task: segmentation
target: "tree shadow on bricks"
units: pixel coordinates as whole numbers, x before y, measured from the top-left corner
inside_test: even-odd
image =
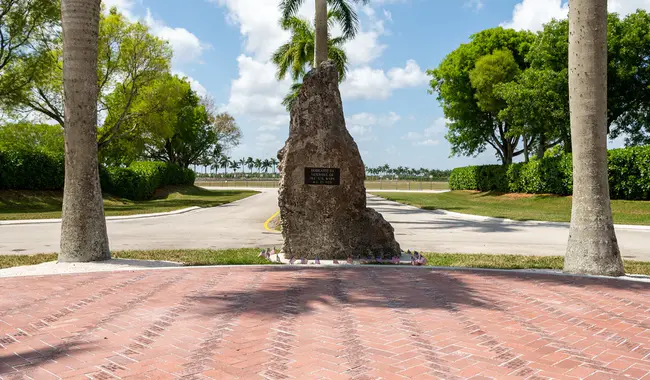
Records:
[[[20,372],[11,371],[7,373],[0,372],[0,377],[5,378],[12,378],[7,375],[14,373],[17,375],[22,374],[29,375],[30,371],[36,370],[39,366],[47,364],[51,362],[58,361],[65,357],[72,356],[76,353],[81,353],[86,354],[92,351],[98,346],[83,342],[67,342],[41,350],[34,350],[15,352],[11,351],[11,346],[7,346],[7,353],[0,355],[0,370],[7,368],[15,368]]]
[[[227,313],[233,310],[244,310],[248,313],[278,317],[287,312],[283,306],[289,301],[295,304],[293,310],[298,314],[307,314],[323,307],[331,307],[336,308],[346,306],[375,309],[382,308],[401,310],[455,310],[458,306],[488,309],[497,308],[487,294],[477,292],[461,280],[444,278],[438,273],[422,268],[376,268],[371,267],[341,268],[324,267],[320,268],[299,268],[289,267],[255,268],[251,276],[267,277],[259,289],[224,292],[216,291],[209,295],[194,298],[201,306],[198,312],[210,316]]]

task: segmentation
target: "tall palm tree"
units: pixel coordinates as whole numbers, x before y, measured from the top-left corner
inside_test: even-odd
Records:
[[[235,175],[237,171],[241,166],[239,162],[234,160],[229,163],[230,167],[231,168],[233,169],[233,173],[235,173]]]
[[[277,172],[276,169],[279,162],[275,157],[274,157],[270,159],[270,162],[272,166],[273,172],[275,174]]]
[[[564,267],[565,272],[600,275],[617,276],[625,274],[613,224],[608,181],[607,136],[607,0],[571,0],[569,20],[569,81],[571,136],[573,155],[573,198],[570,231]]]
[[[272,166],[271,163],[272,162],[268,159],[264,159],[262,162],[262,163],[261,167],[265,174],[266,173],[267,173],[269,168]]]
[[[254,166],[255,166],[255,162],[253,158],[252,157],[248,157],[247,159],[246,157],[245,165],[249,168],[250,172],[250,174],[252,174]]]
[[[82,262],[106,260],[111,258],[104,213],[102,193],[99,180],[97,134],[98,62],[98,39],[101,0],[61,0],[61,9],[63,40],[63,76],[65,100],[65,176],[59,261],[70,262]]]
[[[328,12],[327,5],[330,4],[332,10],[341,14],[341,18],[344,20],[341,24],[343,31],[343,36],[347,39],[354,38],[358,30],[358,17],[348,0],[315,0],[315,29],[313,67],[318,67],[320,64],[328,59]],[[304,0],[281,0],[280,7],[282,14],[282,20],[286,21],[297,13]],[[352,0],[366,5],[370,0]]]
[[[278,48],[274,53],[271,60],[278,66],[277,78],[281,80],[285,78],[289,72],[293,80],[297,81],[305,75],[308,70],[308,66],[314,62],[315,26],[311,25],[310,21],[294,16],[292,16],[282,21],[282,27],[291,33],[290,40]],[[342,37],[328,38],[328,59],[335,63],[339,72],[340,81],[344,80],[347,70],[347,57],[343,49],[343,45],[347,41],[347,37]],[[345,21],[344,15],[339,11],[330,11],[328,15],[328,20],[330,24],[338,23],[342,25]]]
[[[258,174],[261,173],[262,164],[262,160],[258,158],[254,160],[254,165],[258,172]]]
[[[228,173],[228,168],[231,162],[231,161],[230,157],[224,156],[222,156],[219,161],[219,163],[220,167],[224,169],[224,174],[227,175]]]
[[[240,166],[242,170],[242,175],[245,176],[245,170],[246,162],[247,162],[246,158],[241,158],[239,161]]]

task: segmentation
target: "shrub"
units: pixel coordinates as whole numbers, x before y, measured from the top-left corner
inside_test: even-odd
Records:
[[[64,173],[65,165],[64,154],[59,152],[48,152],[38,148],[31,150],[20,149],[16,150],[0,149],[0,189],[31,190],[62,190],[64,186]],[[99,173],[101,185],[104,192],[128,199],[135,200],[142,200],[151,199],[156,189],[160,187],[172,185],[193,185],[195,178],[194,172],[189,169],[184,169],[176,165],[159,162],[136,162],[126,168],[112,167],[114,168],[99,167]]]
[[[453,170],[450,179],[450,189],[455,190],[502,191],[539,194],[544,193],[560,195],[570,195],[573,191],[572,164],[572,154],[561,154],[559,155],[548,155],[541,159],[528,162],[512,164],[507,167],[491,165],[459,168]],[[610,198],[615,199],[640,200],[650,200],[650,146],[609,150],[608,155]]]
[[[650,146],[645,147],[634,147],[621,149],[617,149],[609,151],[609,161],[608,165],[609,171],[610,197],[614,199],[643,200],[650,200]]]
[[[490,191],[507,192],[508,190],[506,179],[506,167],[499,165],[486,165],[484,166],[472,166],[454,169],[451,174],[449,183],[452,190],[467,190]]]
[[[147,200],[152,198],[156,189],[166,186],[175,185],[193,185],[195,178],[194,172],[189,169],[183,169],[176,165],[159,162],[135,162],[126,168],[112,168],[108,169],[109,175],[109,181],[105,190],[110,193],[117,196],[133,200]]]
[[[64,155],[61,153],[43,151],[39,149],[33,150],[4,150],[0,151],[0,189],[35,190],[57,190],[63,188],[64,180]]]

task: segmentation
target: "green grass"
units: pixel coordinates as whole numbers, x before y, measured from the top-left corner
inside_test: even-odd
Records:
[[[510,194],[500,194],[488,192],[453,191],[439,194],[423,193],[380,193],[374,194],[389,200],[411,205],[428,210],[441,209],[461,213],[525,221],[534,220],[541,221],[570,222],[572,197],[564,197],[548,195]],[[632,201],[612,200],[612,206],[614,222],[618,224],[643,225],[650,225],[650,201]]]
[[[160,189],[156,193],[154,199],[146,201],[132,201],[107,195],[104,196],[104,204],[106,216],[117,216],[166,212],[195,206],[202,207],[212,207],[221,205],[245,198],[257,193],[253,191],[230,190],[220,191],[212,191],[193,186],[176,186]],[[26,191],[6,190],[0,192],[0,220],[41,219],[60,218],[62,205],[62,191]]]
[[[164,250],[142,251],[117,251],[112,253],[113,258],[146,260],[169,261],[177,262],[190,266],[221,265],[241,265],[270,264],[267,260],[257,257],[260,251],[256,249],[244,249],[210,250]],[[18,266],[33,265],[57,260],[57,254],[39,254],[37,255],[0,255],[0,269]]]
[[[258,249],[231,249],[229,250],[165,250],[143,251],[125,251],[113,252],[113,258],[148,260],[169,261],[181,263],[190,266],[221,265],[249,265],[274,264],[258,257]],[[563,257],[556,256],[550,257],[511,255],[465,254],[447,254],[425,253],[429,266],[502,269],[546,269],[561,270],[563,266]],[[56,260],[57,254],[40,254],[27,256],[0,255],[0,269],[18,266],[33,265]],[[650,275],[650,262],[625,261],[625,267],[626,273],[633,274]]]
[[[429,266],[450,267],[478,268],[499,269],[545,269],[562,270],[564,261],[564,258],[560,256],[533,256],[511,255],[468,254],[447,254],[425,253]],[[629,261],[624,261],[626,274],[635,274],[650,275],[650,262]]]
[[[445,190],[449,189],[448,182],[425,181],[423,182],[399,180],[397,181],[393,180],[377,181],[366,181],[365,185],[368,190]],[[207,187],[251,187],[274,188],[278,187],[279,180],[251,180],[247,181],[241,180],[213,180],[203,180],[195,182],[196,185]]]

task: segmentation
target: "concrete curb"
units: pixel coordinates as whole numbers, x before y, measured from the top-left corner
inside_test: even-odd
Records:
[[[203,208],[196,206],[187,208],[168,212],[145,214],[141,214],[121,216],[110,216],[106,217],[106,221],[123,220],[127,220],[151,218],[167,216],[178,215],[198,210]],[[62,219],[33,219],[31,220],[16,220],[0,221],[0,226],[7,225],[26,225],[43,224],[60,223]]]
[[[503,269],[459,267],[417,266],[405,265],[403,261],[401,265],[355,264],[342,263],[338,264],[294,264],[238,265],[181,266],[141,267],[116,267],[110,271],[102,270],[94,270],[57,273],[29,273],[10,275],[3,275],[0,269],[0,279],[6,278],[27,277],[62,276],[75,275],[87,273],[106,273],[128,271],[138,271],[149,270],[153,271],[166,270],[196,270],[214,268],[262,268],[272,270],[280,270],[293,269],[297,270],[306,269],[344,270],[351,269],[389,269],[414,270],[446,271],[451,272],[496,273],[526,275],[550,275],[560,277],[585,278],[615,281],[622,281],[644,283],[650,284],[650,276],[634,274],[630,274],[620,277],[614,277],[573,274],[565,273],[559,270],[537,269]],[[157,261],[128,259],[134,262],[139,261],[153,263]],[[162,263],[176,263],[168,261],[158,261]]]
[[[394,202],[400,204],[404,207],[409,209],[444,215],[458,218],[466,220],[489,222],[503,224],[508,224],[526,226],[538,226],[561,227],[569,227],[571,223],[563,222],[531,221],[521,221],[503,218],[499,218],[483,216],[453,212],[441,209],[431,210],[422,209],[417,207],[397,202]],[[650,226],[638,225],[624,225],[614,224],[615,229],[625,230],[650,231]],[[390,201],[390,200],[377,196],[379,198]]]

